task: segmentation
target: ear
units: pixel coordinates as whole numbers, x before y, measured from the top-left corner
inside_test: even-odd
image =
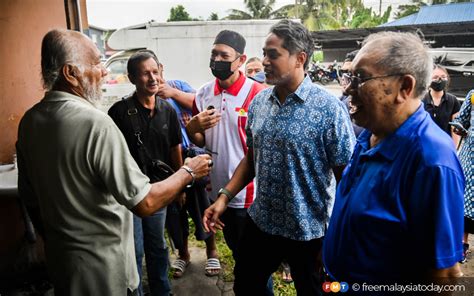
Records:
[[[62,67],[62,74],[66,82],[73,86],[73,87],[77,87],[80,85],[79,78],[80,74],[79,70],[76,66],[68,64],[67,64]]]
[[[399,96],[405,100],[407,100],[414,97],[415,90],[416,86],[416,80],[412,75],[408,74],[401,77],[401,82],[399,92]]]
[[[163,75],[164,67],[162,63],[159,63],[158,66],[158,71],[159,75],[163,80]]]
[[[133,76],[128,73],[127,76],[130,82],[134,85],[135,85],[135,80]]]
[[[307,54],[305,52],[301,51],[296,56],[297,61],[296,62],[296,66],[299,68],[304,68],[304,65],[306,61],[308,58]]]
[[[244,54],[242,54],[239,59],[241,64],[243,64],[241,65],[245,64],[246,60],[247,60],[247,56]]]

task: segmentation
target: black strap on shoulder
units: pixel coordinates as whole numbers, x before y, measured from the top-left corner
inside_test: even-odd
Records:
[[[129,116],[135,137],[137,142],[136,143],[138,149],[139,157],[143,166],[151,159],[145,145],[144,144],[142,138],[142,133],[140,128],[138,114],[138,110],[135,105],[133,101],[133,95],[123,99],[127,102],[127,115]]]
[[[146,175],[151,176],[153,170],[148,171],[148,165],[152,164],[152,166],[157,168],[161,175],[160,179],[162,180],[174,173],[173,169],[165,163],[159,160],[152,158],[147,149],[145,144],[143,143],[141,130],[139,125],[138,110],[135,105],[133,101],[133,96],[124,98],[125,102],[126,101],[128,109],[127,110],[127,115],[129,116],[137,143],[136,143],[138,150],[139,157],[142,165],[142,170]]]

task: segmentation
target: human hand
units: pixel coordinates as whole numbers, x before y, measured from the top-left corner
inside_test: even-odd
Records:
[[[223,214],[227,207],[226,198],[228,197],[221,195],[212,205],[205,210],[203,218],[203,225],[206,232],[211,232],[216,233],[218,229],[222,230],[225,224],[218,218]]]
[[[449,122],[448,124],[452,127],[452,131],[456,134],[463,137],[467,136],[468,132],[459,122]]]
[[[198,179],[207,176],[209,173],[213,163],[212,162],[211,156],[206,154],[202,154],[192,158],[186,158],[184,165],[186,165],[193,170],[196,179]]]
[[[160,80],[160,84],[159,85],[157,94],[160,98],[164,99],[171,98],[175,98],[176,94],[176,93],[178,90],[172,87],[163,80]]]
[[[464,129],[465,130],[456,129],[458,128],[453,128],[453,132],[458,135],[464,137],[468,136],[467,135],[467,131]]]
[[[207,109],[209,110],[205,110],[194,116],[191,119],[187,126],[188,130],[192,133],[201,132],[199,133],[204,133],[204,131],[217,125],[218,123],[221,119],[221,114],[217,113],[215,109]]]

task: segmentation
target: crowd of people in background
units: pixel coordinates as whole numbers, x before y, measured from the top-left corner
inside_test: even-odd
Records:
[[[263,46],[263,56],[248,58],[245,53],[246,40],[238,31],[222,30],[211,45],[209,68],[215,78],[197,89],[182,80],[165,80],[159,58],[153,51],[141,50],[131,56],[127,66],[128,76],[135,89],[133,93],[114,104],[106,114],[95,108],[101,97],[101,85],[106,73],[94,44],[79,32],[52,29],[43,38],[41,60],[45,97],[27,112],[21,121],[17,145],[20,195],[45,238],[47,264],[56,295],[143,295],[142,266],[145,259],[151,295],[170,295],[169,267],[176,278],[183,277],[190,262],[188,216],[194,220],[196,240],[205,241],[207,258],[203,272],[208,276],[217,276],[222,271],[214,233],[221,229],[235,261],[235,295],[273,295],[272,274],[282,266],[284,282],[294,282],[298,295],[322,295],[327,282],[351,282],[384,283],[396,281],[433,282],[442,279],[449,282],[462,275],[459,262],[465,262],[469,250],[468,233],[474,233],[473,134],[474,91],[470,92],[462,104],[448,92],[449,74],[443,67],[435,65],[420,37],[411,33],[381,32],[368,36],[359,50],[348,53],[339,73],[343,96],[337,98],[311,80],[307,73],[314,47],[310,32],[300,23],[283,19],[271,28]],[[170,264],[165,233],[166,228],[179,256]]]

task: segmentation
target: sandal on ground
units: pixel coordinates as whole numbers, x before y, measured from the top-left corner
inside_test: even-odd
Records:
[[[282,280],[284,283],[288,283],[288,284],[293,282],[291,275],[290,268],[288,264],[287,263],[285,264],[282,263]]]
[[[221,268],[220,262],[218,258],[208,258],[206,263],[205,270],[205,275],[208,276],[215,276],[220,274]]]
[[[190,261],[185,261],[181,259],[178,258],[172,263],[171,268],[174,270],[173,275],[174,278],[178,278],[182,277],[185,271],[187,266],[189,265]]]

